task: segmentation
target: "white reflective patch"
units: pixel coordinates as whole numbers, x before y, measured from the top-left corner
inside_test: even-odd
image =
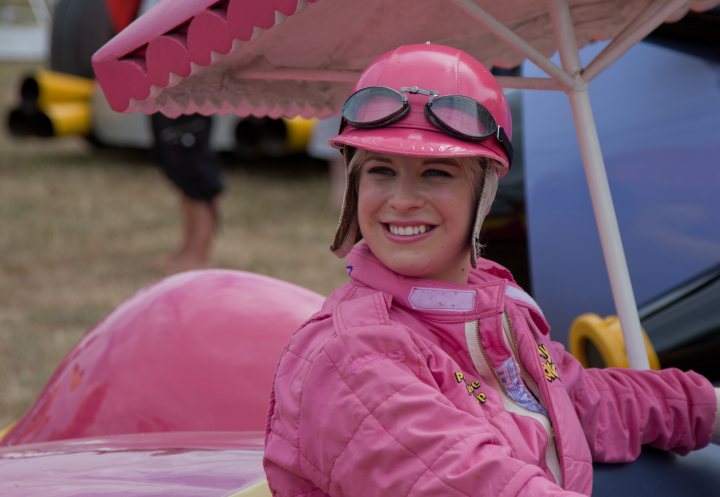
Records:
[[[476,292],[473,290],[455,290],[431,288],[414,287],[409,294],[408,299],[413,308],[419,310],[438,310],[462,312],[469,311],[474,309]]]
[[[544,315],[538,304],[536,302],[531,296],[521,289],[510,285],[506,285],[506,289],[505,293],[507,297],[518,300],[530,305],[536,309],[538,313],[544,317]]]

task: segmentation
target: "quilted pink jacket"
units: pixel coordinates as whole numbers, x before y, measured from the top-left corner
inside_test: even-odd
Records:
[[[293,335],[281,359],[274,383],[264,462],[269,485],[276,497],[527,496],[532,497],[590,495],[592,482],[592,461],[629,461],[637,456],[643,443],[684,453],[709,443],[716,409],[716,398],[711,384],[699,375],[672,370],[656,372],[608,369],[583,369],[576,360],[548,337],[548,326],[535,302],[515,284],[506,270],[488,261],[480,261],[481,268],[473,271],[466,286],[402,277],[386,269],[362,243],[349,257],[350,283],[336,290],[318,313]]]

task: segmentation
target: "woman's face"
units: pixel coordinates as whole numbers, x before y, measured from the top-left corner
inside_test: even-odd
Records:
[[[461,283],[467,282],[470,261],[469,257],[471,224],[474,219],[473,187],[464,169],[452,159],[369,154],[360,168],[358,200],[358,216],[360,229],[365,240],[374,254],[390,269],[402,275]]]

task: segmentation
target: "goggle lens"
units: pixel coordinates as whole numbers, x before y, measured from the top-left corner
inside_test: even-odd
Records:
[[[342,109],[342,116],[355,127],[360,128],[364,126],[370,126],[387,123],[391,119],[401,113],[405,107],[404,100],[401,94],[392,89],[383,87],[369,87],[360,90],[354,94],[345,103]]]
[[[474,100],[465,96],[455,95],[437,97],[429,103],[429,110],[442,125],[462,135],[475,139],[481,139],[494,134],[497,128],[495,121],[488,111]]]

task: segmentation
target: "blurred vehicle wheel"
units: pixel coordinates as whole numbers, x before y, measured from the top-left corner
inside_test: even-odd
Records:
[[[94,78],[91,62],[92,54],[114,36],[114,29],[104,0],[59,0],[54,8],[50,44],[48,65],[51,70],[89,78]],[[102,141],[91,131],[88,135],[84,135],[87,141],[95,147],[103,146]]]
[[[113,28],[105,2],[101,0],[59,0],[54,9],[50,45],[49,67],[52,70],[90,78],[94,77],[91,65],[91,55],[114,35]]]

